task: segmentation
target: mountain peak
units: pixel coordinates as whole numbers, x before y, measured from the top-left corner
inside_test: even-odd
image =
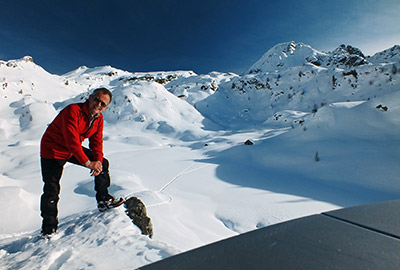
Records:
[[[357,55],[365,59],[365,57],[361,50],[357,48],[353,47],[349,45],[342,44],[331,53],[334,55]]]
[[[330,53],[330,55],[329,59],[324,59],[327,60],[327,65],[331,65],[339,67],[353,67],[368,64],[370,63],[366,60],[366,58],[360,49],[347,45],[342,44],[340,46]]]
[[[299,49],[303,47],[309,47],[309,46],[303,43],[297,43],[293,41],[289,41],[291,42],[286,42],[280,43],[274,46],[271,50],[278,51],[282,51],[282,52],[291,54],[291,55],[295,53],[296,49]]]
[[[254,65],[250,67],[247,73],[270,72],[296,66],[300,66],[313,61],[316,57],[316,55],[324,55],[324,53],[314,49],[310,46],[306,44],[302,43],[297,43],[292,41],[278,44],[273,47],[266,52]]]
[[[10,72],[12,73],[16,71],[18,72],[22,70],[26,70],[28,72],[33,72],[37,74],[41,73],[42,74],[47,74],[43,76],[47,76],[49,73],[39,65],[34,62],[33,57],[29,56],[24,56],[24,57],[17,59],[12,59],[4,61],[0,60],[0,68],[6,68],[2,71],[6,72]],[[17,77],[22,75],[20,75],[16,74]]]
[[[24,57],[20,59],[20,61],[29,62],[30,62],[34,63],[33,58],[34,57],[28,56],[24,56]]]

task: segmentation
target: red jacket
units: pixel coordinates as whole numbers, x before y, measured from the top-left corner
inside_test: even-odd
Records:
[[[89,159],[82,150],[82,142],[87,138],[89,138],[89,148],[92,150],[94,159],[103,162],[103,116],[101,114],[90,123],[89,118],[89,109],[88,102],[83,103],[71,104],[62,110],[48,127],[43,136],[41,142],[40,152],[41,157],[51,159],[68,159],[74,156],[82,164],[86,163]]]

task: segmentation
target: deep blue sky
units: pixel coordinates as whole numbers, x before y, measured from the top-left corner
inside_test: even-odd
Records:
[[[192,70],[200,74],[216,71],[242,73],[265,53],[269,49],[278,43],[289,41],[303,42],[318,50],[331,51],[343,43],[360,48],[367,56],[400,43],[400,0],[280,0],[276,1],[258,0],[203,0],[199,1],[159,0],[109,0],[105,1],[73,0],[67,1],[45,0],[0,0],[1,7],[0,24],[0,59],[5,60],[21,58],[26,55],[32,56],[35,62],[51,73],[62,74],[84,65],[91,67],[107,65],[130,71]]]

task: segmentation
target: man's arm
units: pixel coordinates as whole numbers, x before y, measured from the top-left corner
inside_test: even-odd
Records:
[[[99,116],[99,119],[96,121],[99,121],[96,132],[89,138],[89,147],[92,151],[93,155],[93,159],[98,161],[103,162],[103,130],[104,122],[102,116]]]
[[[62,113],[61,129],[65,142],[65,144],[68,149],[81,164],[85,164],[89,159],[85,154],[82,149],[78,125],[78,121],[80,113],[78,106],[70,106],[63,110]]]
[[[92,175],[97,176],[102,171],[103,153],[103,128],[104,124],[102,116],[98,116],[101,118],[96,121],[99,121],[96,132],[89,138],[89,148],[92,150],[93,156],[94,161],[88,163],[87,167],[91,169],[92,171]]]

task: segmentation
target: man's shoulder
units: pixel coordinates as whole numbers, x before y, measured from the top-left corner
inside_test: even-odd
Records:
[[[74,103],[67,105],[63,110],[63,111],[67,111],[74,112],[82,111],[85,103]]]

